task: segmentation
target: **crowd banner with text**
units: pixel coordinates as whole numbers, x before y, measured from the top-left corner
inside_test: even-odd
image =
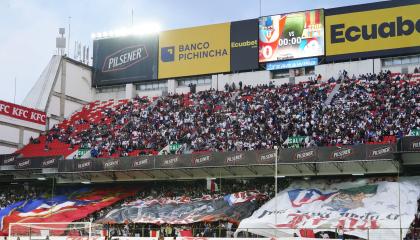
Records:
[[[326,10],[325,14],[326,28],[326,49],[327,61],[354,59],[398,55],[416,53],[420,52],[420,20],[419,16],[420,8],[420,0],[409,0],[407,1],[388,1],[336,8]]]
[[[158,35],[150,35],[146,36],[132,36],[95,40],[93,44],[93,77],[92,86],[101,86],[121,84],[140,82],[144,81],[157,79],[157,63],[158,41]]]
[[[159,34],[159,79],[217,73],[230,72],[230,23],[218,24],[166,31]]]
[[[254,70],[259,68],[258,57],[258,19],[251,19],[249,20],[231,22],[230,36],[231,46],[231,57],[230,61],[231,71],[235,72],[247,70]]]
[[[302,237],[303,233],[307,236],[309,230],[313,235],[327,232],[332,235],[336,233],[347,235],[346,240],[351,236],[369,240],[398,239],[405,236],[417,213],[417,200],[420,195],[420,179],[416,177],[396,179],[391,177],[390,179],[368,178],[351,181],[337,181],[325,180],[295,181],[286,189],[280,192],[277,197],[272,199],[252,214],[252,216],[241,221],[235,235],[244,231],[267,237],[290,237],[294,235]],[[341,227],[345,231],[338,232]]]
[[[259,62],[265,62],[285,60],[318,56],[324,55],[324,13],[323,9],[318,9],[316,10],[310,10],[303,12],[285,14],[261,17],[259,21]]]

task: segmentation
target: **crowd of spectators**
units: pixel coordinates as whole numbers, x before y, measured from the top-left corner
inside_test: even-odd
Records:
[[[276,86],[272,83],[253,87],[240,85],[239,89],[234,85],[226,85],[226,91],[210,90],[185,94],[175,94],[158,98],[152,103],[142,98],[136,98],[116,108],[108,108],[104,110],[105,117],[98,125],[82,119],[75,124],[89,124],[89,128],[74,134],[74,127],[60,128],[54,127],[47,133],[47,144],[54,139],[70,144],[70,148],[77,145],[90,151],[92,157],[127,156],[146,154],[169,153],[167,146],[175,144],[181,147],[175,153],[187,153],[205,151],[235,151],[269,149],[275,146],[290,147],[288,139],[295,137],[303,137],[298,147],[323,146],[354,144],[384,141],[390,136],[394,139],[407,135],[412,129],[420,128],[419,101],[419,82],[392,76],[390,72],[384,72],[350,77],[346,71],[341,71],[338,79],[331,79],[326,83],[320,83],[316,80],[293,85],[287,84]],[[336,84],[340,84],[337,91],[332,91]],[[326,101],[330,94],[333,94],[331,101]]]

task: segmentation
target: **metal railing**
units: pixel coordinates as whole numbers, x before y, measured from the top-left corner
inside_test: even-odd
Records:
[[[371,240],[413,240],[420,239],[420,228],[387,228],[365,229],[343,228],[345,229],[331,228],[307,228],[303,229],[293,228],[261,228],[227,229],[224,227],[218,227],[198,228],[190,227],[182,229],[181,227],[171,227],[169,231],[164,225],[160,228],[135,227],[129,228],[129,232],[124,232],[124,228],[115,228],[111,227],[108,229],[111,236],[116,237],[150,237],[158,231],[160,236],[168,237],[181,237],[179,230],[187,231],[192,237],[223,238],[254,238],[280,237],[295,237],[329,239],[348,239]]]

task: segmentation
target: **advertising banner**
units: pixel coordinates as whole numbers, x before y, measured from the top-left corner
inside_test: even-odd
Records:
[[[259,62],[264,62],[284,60],[317,56],[324,55],[324,13],[322,9],[301,12],[277,15],[262,17],[259,21]]]
[[[152,36],[134,36],[114,38],[95,40],[93,44],[93,66],[94,70],[93,79],[93,86],[100,86],[120,84],[139,82],[149,80],[157,79],[157,64],[158,38],[157,34]]]
[[[399,140],[398,145],[398,151],[405,152],[420,152],[420,137],[416,136],[407,136],[409,137],[405,137]]]
[[[420,21],[419,17],[420,7],[420,1],[386,1],[382,2],[330,9],[326,11],[326,54],[329,61],[350,59],[352,58],[373,57],[420,52]]]
[[[287,69],[305,67],[310,66],[314,66],[318,64],[318,58],[314,57],[316,58],[311,58],[301,59],[291,60],[275,62],[271,62],[267,63],[266,68],[268,70],[274,70]]]
[[[248,231],[261,236],[272,237],[270,236],[289,237],[295,235],[302,236],[298,229],[308,229],[314,233],[323,232],[335,233],[338,229],[343,228],[341,234],[355,236],[363,239],[380,240],[385,238],[392,239],[400,239],[400,231],[402,231],[402,236],[406,236],[409,227],[417,213],[417,200],[420,195],[419,178],[400,178],[400,182],[386,181],[379,179],[370,178],[344,182],[331,182],[331,180],[296,181],[288,188],[279,193],[277,197],[264,204],[261,208],[254,212],[251,217],[245,219],[240,223],[236,234],[242,231]]]
[[[175,224],[188,224],[196,222],[212,222],[222,220],[226,220],[238,222],[244,218],[249,217],[253,211],[255,211],[258,205],[258,200],[267,198],[267,196],[258,192],[251,191],[239,192],[222,196],[216,196],[206,195],[200,198],[192,199],[185,196],[174,199],[170,198],[153,198],[139,199],[124,205],[111,211],[103,218],[97,221],[99,223],[121,223],[130,222],[134,223]]]
[[[45,125],[47,117],[46,118],[46,113],[35,109],[29,108],[0,100],[0,115],[4,115],[10,117],[26,121],[31,122],[42,125]]]
[[[52,156],[50,157],[42,157],[24,158],[20,158],[16,159],[14,163],[16,169],[24,170],[29,169],[34,169],[53,168],[57,168],[59,160],[62,159],[62,156]]]
[[[14,165],[14,164],[16,160],[16,154],[3,154],[5,155],[0,155],[0,165]]]
[[[190,28],[165,31],[159,35],[159,79],[167,78],[217,73],[230,71],[230,23],[217,24]]]
[[[251,19],[249,20],[239,21],[231,23],[230,36],[231,46],[231,56],[230,63],[232,72],[236,72],[246,70],[254,70],[259,68],[258,57],[258,19]]]

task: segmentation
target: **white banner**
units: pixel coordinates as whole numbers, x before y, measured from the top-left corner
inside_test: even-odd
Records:
[[[355,236],[366,239],[400,239],[400,233],[404,238],[417,212],[417,203],[420,193],[419,178],[400,179],[400,183],[389,181],[379,181],[379,179],[362,179],[351,182],[331,183],[331,181],[317,181],[297,182],[287,189],[279,193],[277,198],[271,200],[256,211],[251,216],[241,222],[235,235],[237,236],[240,232],[245,231],[268,237],[279,237],[302,236],[303,232],[306,237],[322,232],[327,232]]]

